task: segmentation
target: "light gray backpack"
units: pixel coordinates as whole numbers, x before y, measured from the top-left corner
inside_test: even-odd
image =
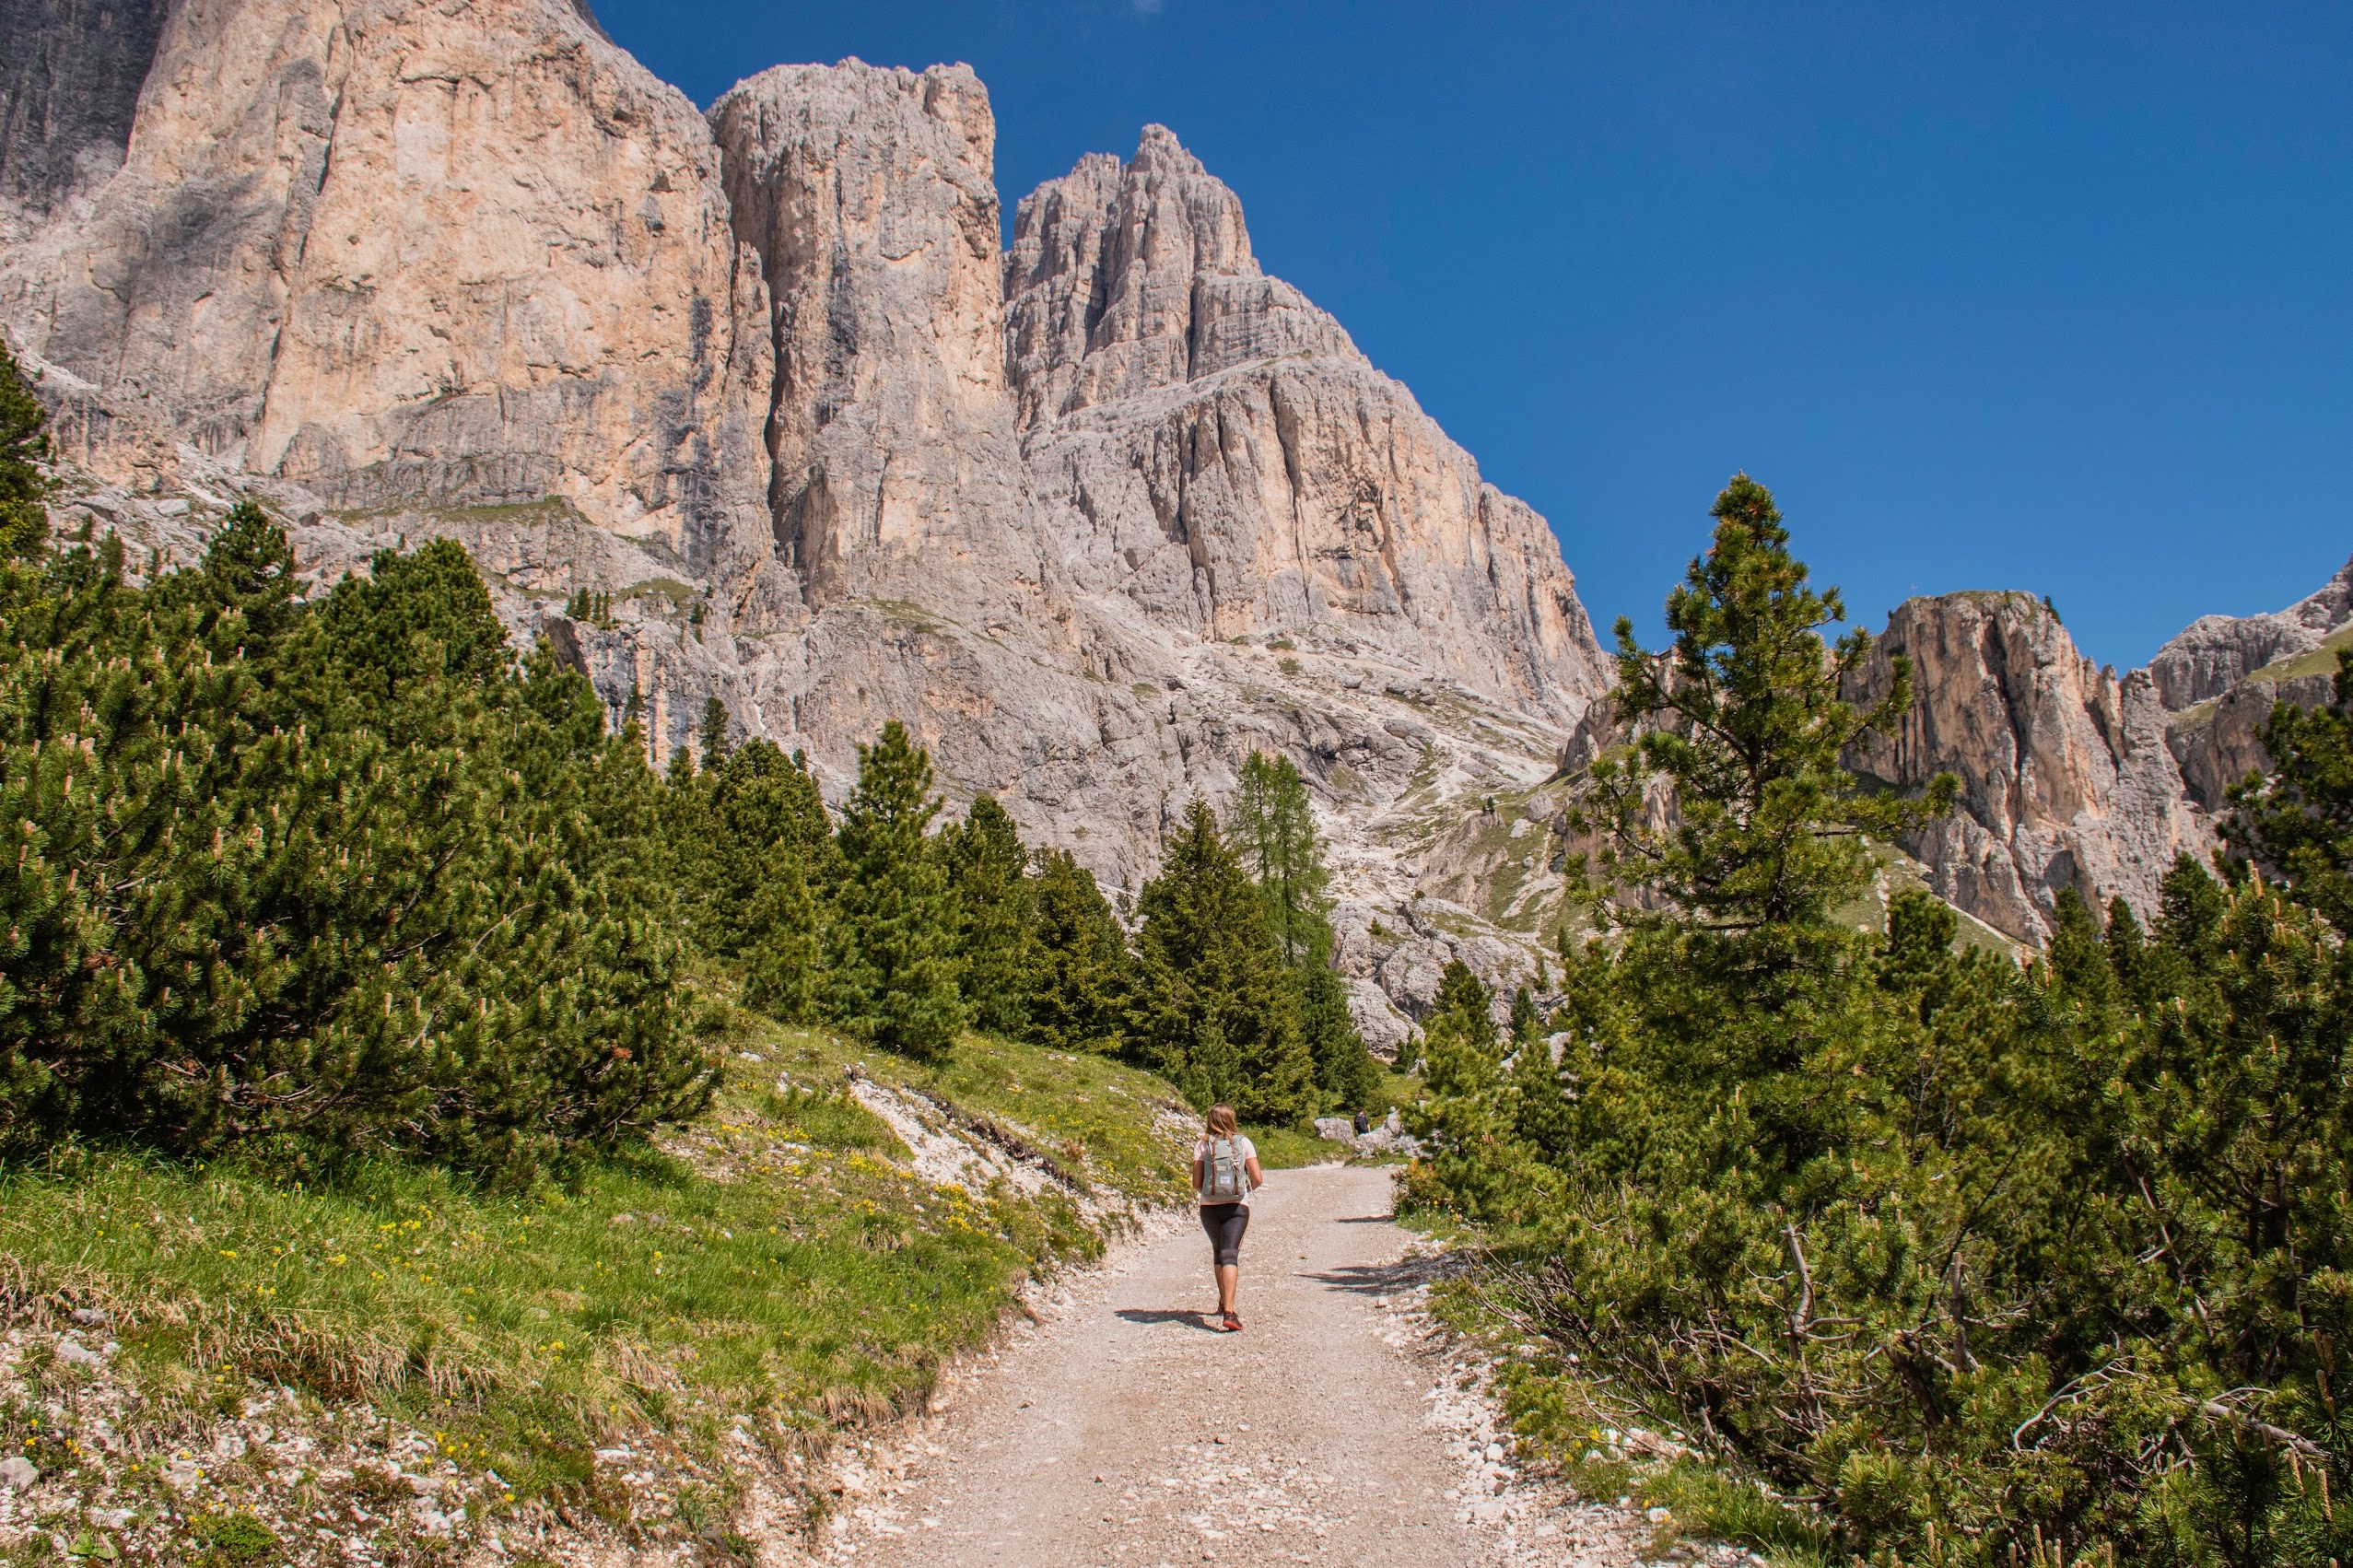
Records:
[[[1220,1203],[1239,1201],[1247,1196],[1248,1181],[1246,1164],[1235,1141],[1228,1139],[1211,1140],[1204,1164],[1201,1198],[1204,1202]]]

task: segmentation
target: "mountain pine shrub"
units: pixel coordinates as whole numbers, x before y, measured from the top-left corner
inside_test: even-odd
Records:
[[[1669,1421],[1721,1462],[1821,1509],[1817,1529],[1841,1558],[1899,1563],[2315,1564],[2353,1559],[2353,1437],[2342,1410],[2353,1322],[2353,962],[2326,909],[2341,852],[2276,856],[2289,882],[2175,866],[2151,926],[2061,895],[2049,952],[2031,965],[1956,945],[1953,912],[1920,893],[1894,896],[1882,939],[1832,918],[1868,875],[1860,839],[1940,804],[1867,798],[1836,764],[1846,739],[1892,714],[1833,711],[1825,678],[1855,655],[1818,640],[1833,600],[1811,595],[1763,493],[1738,479],[1719,502],[1716,544],[1668,605],[1678,647],[1663,661],[1621,639],[1622,708],[1668,736],[1595,771],[1587,818],[1612,839],[1606,880],[1636,895],[1607,909],[1608,939],[1563,948],[1562,1062],[1539,1065],[1523,1044],[1507,1070],[1469,1012],[1449,1004],[1430,1030],[1429,1096],[1418,1112],[1434,1147],[1407,1195],[1487,1223],[1500,1265],[1491,1293],[1593,1381],[1585,1393],[1621,1420]],[[2320,815],[2326,786],[2304,780],[2269,798]]]
[[[369,579],[345,581],[315,608],[298,604],[284,535],[250,504],[239,508],[199,570],[172,574],[144,592],[126,585],[116,544],[0,569],[0,813],[20,843],[14,873],[0,889],[7,958],[0,999],[0,1139],[18,1150],[68,1135],[132,1139],[187,1154],[272,1143],[304,1157],[407,1151],[495,1173],[637,1138],[708,1103],[716,1069],[691,1032],[671,901],[646,854],[655,780],[603,732],[602,709],[583,680],[541,658],[514,668],[471,563],[454,544],[377,556]]]

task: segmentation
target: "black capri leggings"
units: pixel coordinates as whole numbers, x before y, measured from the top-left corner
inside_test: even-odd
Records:
[[[1200,1212],[1202,1225],[1212,1243],[1214,1266],[1237,1266],[1240,1247],[1249,1219],[1248,1206],[1240,1202],[1200,1206]]]

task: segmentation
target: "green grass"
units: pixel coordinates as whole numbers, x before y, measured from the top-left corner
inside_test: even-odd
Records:
[[[1056,1051],[968,1036],[945,1065],[928,1069],[900,1068],[907,1082],[1034,1135],[1044,1152],[1090,1184],[1137,1202],[1165,1201],[1171,1192],[1181,1198],[1188,1181],[1181,1147],[1155,1128],[1169,1117],[1190,1120],[1193,1116],[1165,1080],[1097,1056]]]
[[[2260,668],[2243,678],[2247,682],[2261,680],[2277,683],[2311,676],[2333,675],[2337,668],[2339,650],[2353,644],[2353,626],[2346,626],[2331,633],[2315,648]]]
[[[651,598],[662,600],[677,614],[687,614],[701,596],[701,591],[687,583],[667,577],[656,577],[630,584],[614,594],[615,602],[635,598]]]
[[[1246,1125],[1242,1129],[1255,1146],[1262,1169],[1289,1169],[1331,1162],[1346,1157],[1342,1146],[1293,1128]]]
[[[284,1383],[323,1403],[367,1399],[438,1437],[442,1453],[474,1474],[493,1468],[521,1500],[594,1487],[592,1447],[610,1435],[651,1427],[708,1460],[738,1422],[779,1447],[888,1419],[920,1403],[944,1358],[986,1338],[1028,1274],[1099,1253],[1104,1236],[1071,1193],[938,1188],[897,1168],[898,1140],[847,1092],[844,1066],[857,1059],[872,1079],[927,1089],[964,1117],[1042,1144],[1095,1195],[1173,1202],[1186,1194],[1178,1153],[1151,1129],[1165,1084],[1118,1065],[990,1040],[966,1040],[951,1064],[931,1070],[739,1014],[726,1088],[712,1117],[657,1150],[595,1164],[523,1192],[485,1192],[432,1168],[393,1163],[362,1169],[326,1191],[288,1184],[260,1164],[178,1165],[134,1153],[76,1149],[0,1174],[0,1308],[98,1306],[111,1312],[145,1420],[161,1427],[237,1403],[251,1388]],[[14,1452],[29,1431],[0,1433]]]
[[[2345,626],[2328,634],[2315,649],[2277,661],[2251,672],[2222,696],[2226,696],[2259,681],[2276,684],[2313,677],[2335,675],[2340,650],[2353,644],[2353,626]],[[2212,721],[2222,697],[2209,697],[2171,717],[2168,728],[2177,733],[2186,733],[2199,729]]]

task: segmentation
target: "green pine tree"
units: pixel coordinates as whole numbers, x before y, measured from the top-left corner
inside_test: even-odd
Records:
[[[1315,956],[1292,970],[1299,1027],[1312,1059],[1320,1106],[1322,1110],[1349,1113],[1372,1107],[1380,1097],[1380,1068],[1367,1049],[1349,1008],[1346,983],[1327,960]]]
[[[1329,922],[1329,871],[1325,865],[1307,787],[1291,759],[1254,751],[1243,766],[1227,835],[1233,847],[1258,886],[1283,962],[1295,966],[1328,955],[1333,940]]]
[[[1863,736],[1890,729],[1911,707],[1909,662],[1895,658],[1891,690],[1867,712],[1844,701],[1841,685],[1859,673],[1872,641],[1859,627],[1830,644],[1823,632],[1845,619],[1839,591],[1812,590],[1768,490],[1741,474],[1715,499],[1714,544],[1668,599],[1665,617],[1675,642],[1665,655],[1643,650],[1627,618],[1619,619],[1617,713],[1638,729],[1633,748],[1596,762],[1572,825],[1604,835],[1604,883],[1635,888],[1668,902],[1682,919],[1708,930],[1740,932],[1820,924],[1831,906],[1859,892],[1872,874],[1862,835],[1888,836],[1950,807],[1957,783],[1940,775],[1919,803],[1871,792],[1843,767],[1842,755]],[[1651,801],[1657,787],[1670,794],[1676,810],[1663,820]]]
[[[2321,913],[2340,931],[2353,930],[2353,649],[2340,649],[2331,704],[2310,710],[2286,702],[2276,704],[2261,730],[2261,739],[2273,768],[2269,777],[2253,777],[2230,791],[2235,812],[2225,823],[2230,846],[2272,876],[2285,880],[2300,899]]]
[[[1430,1022],[1451,1018],[1458,1031],[1481,1050],[1493,1051],[1499,1043],[1493,1017],[1493,993],[1468,965],[1459,960],[1450,960],[1442,972],[1440,988],[1434,1000]]]
[[[1034,934],[1023,998],[1023,1013],[1029,1038],[1058,1048],[1113,1054],[1126,1053],[1133,1025],[1130,1015],[1138,1004],[1136,969],[1119,920],[1091,873],[1063,849],[1038,852],[1033,881]]]
[[[1508,1037],[1515,1051],[1537,1037],[1541,1031],[1541,1018],[1534,999],[1528,988],[1524,985],[1515,988],[1510,1008]]]
[[[1294,972],[1294,1010],[1313,1062],[1319,1100],[1325,1108],[1352,1110],[1369,1104],[1378,1093],[1378,1073],[1347,1006],[1345,985],[1332,968],[1335,937],[1329,923],[1329,872],[1305,783],[1290,759],[1255,751],[1244,765],[1227,837],[1256,883],[1284,963]]]
[[[912,744],[902,724],[891,720],[874,744],[860,747],[860,779],[844,813],[837,837],[844,867],[825,943],[825,1004],[835,1022],[889,1048],[922,1058],[944,1056],[967,1021],[958,989],[956,912],[943,868],[927,840],[927,830],[941,803],[931,793],[932,775],[927,753]]]
[[[1469,1009],[1454,1007],[1436,1011],[1424,1026],[1423,1093],[1403,1114],[1407,1128],[1428,1143],[1427,1166],[1414,1173],[1414,1187],[1469,1219],[1488,1223],[1517,1223],[1533,1217],[1558,1183],[1519,1136],[1519,1091],[1502,1069],[1492,1024],[1480,1028]]]
[[[22,377],[20,368],[5,342],[0,340],[0,559],[25,559],[38,555],[45,544],[48,529],[44,498],[51,486],[40,465],[50,456],[46,414]]]
[[[1143,1031],[1160,1068],[1203,1105],[1222,1070],[1212,1062],[1232,1052],[1239,1077],[1230,1101],[1247,1120],[1293,1125],[1311,1117],[1317,1106],[1313,1058],[1300,1032],[1293,989],[1255,883],[1221,835],[1207,804],[1196,800],[1188,810],[1183,829],[1165,849],[1161,874],[1140,894],[1139,954],[1147,1010]]]
[[[729,750],[729,715],[722,701],[715,696],[707,698],[699,736],[700,766],[704,768],[716,768],[725,762]]]
[[[991,794],[977,795],[964,821],[947,825],[935,840],[954,904],[961,993],[974,1027],[1011,1037],[1024,1037],[1028,1032],[1025,1005],[1029,978],[1036,964],[1036,900],[1027,872],[1029,857],[1012,821]]]

